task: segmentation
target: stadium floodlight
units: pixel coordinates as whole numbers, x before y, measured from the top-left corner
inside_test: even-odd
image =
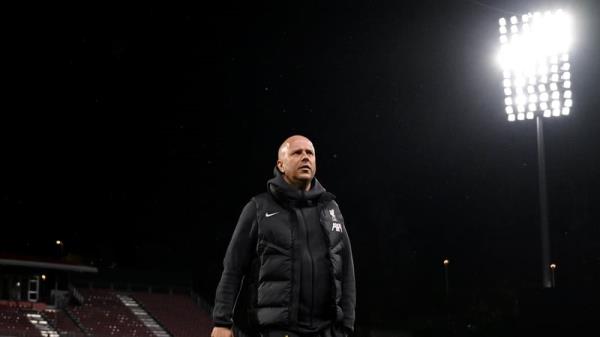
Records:
[[[541,85],[535,86],[536,83],[552,85],[552,91],[560,91],[559,96],[564,96],[562,92],[571,87],[571,66],[569,54],[573,39],[573,18],[563,10],[558,10],[553,12],[549,11],[543,13],[539,12],[499,19],[500,45],[499,61],[503,72],[503,84],[505,97],[512,97],[513,102],[519,103],[517,96],[521,91],[517,88],[526,89],[528,94],[540,94],[546,91],[546,87]],[[534,111],[534,116],[544,116],[544,110],[540,109]],[[560,109],[564,106],[564,101],[559,99]],[[512,122],[516,119],[508,117]]]
[[[572,63],[569,55],[573,41],[573,18],[567,13],[561,10],[552,11],[528,13],[523,15],[499,19],[500,47],[498,58],[502,72],[502,80],[504,96],[504,110],[509,122],[531,120],[536,119],[539,180],[541,251],[543,271],[542,276],[542,287],[554,286],[550,274],[550,248],[543,133],[543,119],[570,115],[573,107],[572,80]]]

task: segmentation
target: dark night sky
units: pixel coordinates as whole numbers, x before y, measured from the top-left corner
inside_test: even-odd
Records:
[[[117,8],[65,7],[34,15],[17,13],[8,43],[9,96],[17,102],[6,106],[3,113],[4,173],[1,204],[4,251],[33,255],[47,253],[56,237],[65,240],[67,251],[94,259],[101,265],[116,262],[117,266],[190,270],[201,277],[201,289],[214,291],[224,251],[242,206],[254,195],[263,191],[274,166],[277,146],[290,134],[301,133],[312,139],[317,149],[319,180],[338,197],[353,242],[361,302],[368,303],[390,288],[397,299],[442,290],[442,258],[451,258],[453,287],[462,288],[500,284],[531,288],[540,282],[536,135],[534,122],[508,123],[505,118],[500,74],[494,63],[498,17],[532,11],[549,1],[436,1],[426,0],[328,4],[297,2],[272,4],[152,7],[148,5]],[[562,2],[576,15],[578,35],[572,57],[575,106],[572,115],[545,123],[546,157],[553,259],[560,267],[561,283],[578,284],[600,274],[600,212],[596,207],[600,185],[598,89],[600,50],[598,43],[599,4],[591,0]]]

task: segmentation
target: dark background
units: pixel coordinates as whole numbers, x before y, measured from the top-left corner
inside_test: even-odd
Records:
[[[220,275],[222,257],[242,206],[255,194],[262,192],[275,164],[277,147],[289,135],[301,133],[316,145],[319,181],[338,197],[353,244],[358,286],[358,323],[394,327],[416,315],[424,321],[445,311],[443,259],[450,258],[449,285],[455,307],[465,312],[478,312],[480,304],[510,313],[523,290],[541,288],[536,138],[535,121],[506,122],[500,73],[494,59],[498,46],[498,18],[541,9],[565,8],[576,16],[576,40],[572,54],[574,106],[571,116],[545,120],[546,164],[553,263],[558,263],[557,286],[567,289],[594,287],[600,280],[600,212],[597,207],[600,184],[598,88],[600,50],[598,43],[600,5],[595,1],[430,1],[276,2],[179,5],[90,5],[24,8],[7,11],[4,72],[6,97],[2,115],[3,173],[0,207],[2,216],[1,253],[67,258],[109,270],[130,269],[189,273],[195,288],[210,301]],[[64,240],[64,249],[58,252],[54,240]]]

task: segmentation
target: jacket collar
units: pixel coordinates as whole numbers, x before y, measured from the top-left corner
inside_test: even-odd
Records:
[[[267,191],[278,200],[286,204],[297,206],[308,206],[329,201],[334,200],[335,196],[331,193],[327,192],[326,190],[315,177],[311,183],[311,189],[307,191],[301,190],[296,188],[285,181],[281,172],[275,167],[273,172],[275,176],[267,182]]]

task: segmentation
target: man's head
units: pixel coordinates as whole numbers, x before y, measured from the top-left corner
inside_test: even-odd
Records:
[[[277,168],[283,175],[284,180],[290,184],[304,190],[309,190],[311,186],[311,182],[316,172],[316,158],[314,146],[308,138],[300,135],[294,135],[285,140],[281,145],[278,152]]]

